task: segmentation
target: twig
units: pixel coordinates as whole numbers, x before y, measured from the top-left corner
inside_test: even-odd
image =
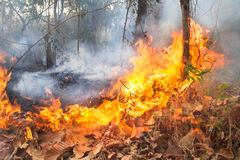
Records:
[[[40,15],[41,17],[43,13],[47,11],[48,11],[48,9],[55,3],[53,2],[48,6],[41,12],[36,16],[28,20],[25,26],[27,26],[31,21],[36,19],[39,18],[40,18]]]
[[[87,14],[93,13],[103,10],[107,8],[111,5],[118,3],[118,1],[116,1],[109,3],[102,7],[94,10],[87,11],[83,13],[79,13],[68,18],[57,24],[46,33],[38,40],[29,47],[18,59],[8,70],[6,76],[8,76],[19,62],[27,55],[28,55],[28,54],[31,50],[33,48],[49,34],[53,31],[57,29],[58,27],[62,25],[66,22],[73,18],[80,16],[85,16]],[[0,98],[6,91],[6,86],[5,88],[0,95]]]
[[[120,81],[125,88],[129,89],[124,83],[124,82],[120,80]]]
[[[229,132],[228,143],[227,147],[229,147],[227,148],[231,150],[232,146],[232,125],[231,116],[229,112],[228,114],[228,118]]]
[[[13,41],[0,37],[0,41],[7,42],[7,43],[11,43],[19,45],[24,45],[28,46],[32,44],[22,43],[21,43]]]
[[[18,151],[18,147],[16,147],[9,157],[5,158],[8,160],[12,160],[14,156],[17,152]]]
[[[26,25],[25,21],[18,11],[14,8],[11,2],[9,2],[9,5],[12,10],[18,15],[21,20],[23,24],[23,28],[22,31],[24,29]]]
[[[97,12],[101,10],[105,9],[111,5],[118,3],[119,2],[115,1],[113,2],[108,4],[100,8],[94,10],[83,12],[85,13],[79,13],[68,18],[57,24],[52,28],[37,41],[34,43],[33,44],[33,45],[28,48],[28,50],[23,53],[22,56],[20,56],[16,62],[15,61],[15,65],[14,63],[11,68],[8,70],[7,75],[9,75],[16,65],[29,53],[31,49],[35,46],[49,34],[53,31],[57,29],[58,27],[62,25],[66,22],[73,18],[80,16],[82,16],[88,14]]]

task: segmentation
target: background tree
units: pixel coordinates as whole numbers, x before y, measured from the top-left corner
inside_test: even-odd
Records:
[[[146,0],[138,0],[137,3],[137,14],[135,26],[135,40],[139,38],[141,38],[145,36],[144,29],[145,21],[145,17],[146,19],[147,13],[148,1]]]

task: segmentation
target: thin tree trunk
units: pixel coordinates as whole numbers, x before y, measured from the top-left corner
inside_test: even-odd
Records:
[[[183,64],[182,79],[185,80],[187,78],[188,74],[187,70],[186,72],[186,68],[190,63],[190,44],[189,46],[190,38],[190,0],[180,0],[181,9],[182,13],[182,21],[183,35],[182,39],[183,43],[183,56],[182,60]]]
[[[132,1],[133,0],[128,0],[127,9],[125,19],[123,33],[123,34],[122,40],[123,44],[126,38],[126,28],[128,17],[129,11],[131,7]]]
[[[22,22],[23,23],[22,32],[26,29],[26,24],[24,19],[18,11],[18,10],[15,9],[11,2],[9,2],[9,5],[12,11],[13,10],[15,12]]]
[[[13,30],[14,26],[14,20],[13,15],[13,11],[14,10],[10,9],[8,15],[8,19],[7,17],[8,21],[7,19],[9,25],[9,21],[10,23],[10,24],[8,28],[8,30]]]
[[[5,17],[5,1],[2,1],[1,4],[1,35],[5,34],[4,33],[4,29]],[[1,45],[4,49],[4,41],[1,41]]]
[[[58,0],[54,0],[54,17],[55,23],[58,19],[57,7],[58,5]]]
[[[77,53],[80,54],[79,52],[80,48],[80,9],[77,9],[77,13],[79,14],[78,17],[78,23],[77,28],[78,26],[77,31]]]
[[[190,63],[190,48],[189,44],[190,36],[190,0],[180,0],[181,9],[182,13],[182,20],[183,36],[183,61],[182,59],[184,66],[184,67]],[[184,78],[186,78],[186,75],[184,75]]]
[[[46,54],[47,68],[51,68],[55,63],[55,62],[52,50],[52,46],[50,38],[50,34],[51,33],[47,34],[45,38],[46,44],[47,45],[46,48]],[[48,20],[47,29],[49,33],[50,30],[50,9],[48,9]],[[48,5],[50,5],[50,0],[48,0]]]
[[[17,60],[8,70],[7,75],[9,75],[19,62],[22,60],[30,53],[31,49],[32,49],[43,40],[47,41],[46,40],[47,35],[48,35],[55,30],[64,24],[68,21],[78,16],[79,15],[73,15],[64,20],[60,22],[53,27],[39,39],[34,43],[33,44],[30,48],[23,53],[22,54]],[[84,16],[88,14],[92,14],[102,10],[104,10],[110,6],[117,3],[118,2],[111,2],[113,3],[109,3],[99,8],[92,10],[87,11],[80,14],[80,16]]]
[[[143,21],[145,21],[145,17],[147,13],[147,0],[138,0],[138,4],[137,15],[135,26],[135,40],[138,40],[136,39],[141,38],[145,36],[145,34],[143,30],[145,22]]]
[[[64,0],[61,0],[61,6],[60,13],[60,17],[62,17],[64,9]]]
[[[94,54],[98,48],[97,39],[98,41],[97,37],[98,39],[98,19],[95,17],[97,17],[96,13],[93,13],[91,16],[92,30],[93,31],[95,32],[92,32],[92,45],[93,49],[92,47]],[[95,6],[96,4],[96,2],[94,1],[92,1],[92,6]]]

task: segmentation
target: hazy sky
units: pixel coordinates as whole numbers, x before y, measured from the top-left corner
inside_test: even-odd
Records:
[[[196,18],[201,24],[205,25],[210,28],[215,27],[216,23],[216,20],[218,25],[222,25],[227,22],[232,22],[240,19],[240,0],[197,0],[198,6],[197,4],[196,13],[197,14]],[[179,0],[163,0],[163,10],[162,15],[163,13],[163,19],[167,21],[171,24],[178,22],[178,23],[182,20],[180,19],[181,13],[179,5]]]

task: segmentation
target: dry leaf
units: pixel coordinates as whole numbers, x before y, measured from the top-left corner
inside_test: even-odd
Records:
[[[239,147],[238,152],[235,159],[237,160],[240,159],[240,149]]]
[[[155,120],[153,114],[148,120],[146,123],[143,124],[150,126],[154,124],[155,124]]]
[[[97,155],[101,150],[103,146],[103,145],[104,144],[100,143],[94,147],[92,151],[94,155]]]
[[[45,146],[48,146],[55,143],[62,142],[62,140],[63,140],[65,136],[65,132],[63,131],[55,133],[51,132],[47,132],[43,134],[41,134],[40,133],[39,138],[41,141],[40,146],[43,148],[45,148]]]
[[[218,155],[219,155],[227,159],[234,159],[234,155],[232,151],[231,150],[227,150],[222,148],[223,149],[220,149],[219,153],[218,151]]]
[[[96,156],[101,150],[103,146],[103,143],[100,143],[95,146],[93,148],[88,154],[88,155],[80,159],[83,160],[90,160],[94,158],[95,156],[96,158]]]
[[[154,118],[158,118],[163,116],[162,110],[157,110],[159,111],[155,111],[154,114],[153,112]]]
[[[12,145],[8,143],[2,142],[0,142],[0,153],[1,157],[6,157],[10,156],[11,152],[12,154],[13,149]]]
[[[203,109],[203,105],[199,104],[197,104],[194,110],[195,111],[202,111]]]
[[[94,152],[89,152],[89,154],[85,157],[84,157],[79,160],[91,160],[96,156],[92,153]]]
[[[122,157],[121,160],[132,160],[132,156],[130,155],[126,155]]]
[[[183,151],[182,151],[180,147],[179,149],[179,147],[175,145],[169,144],[169,146],[165,153],[167,157],[171,156],[178,157],[182,157],[183,155]]]
[[[189,149],[193,148],[193,142],[196,137],[198,133],[198,130],[191,130],[190,132],[183,137],[182,138],[178,143],[181,148],[185,149]]]
[[[195,146],[196,147],[202,150],[206,151],[206,152],[210,157],[214,152],[215,151],[211,148],[210,148],[208,144],[200,143],[196,143]]]
[[[107,148],[116,147],[124,143],[122,141],[114,140],[113,140],[111,141],[107,144],[104,146]]]
[[[63,142],[58,142],[60,143],[56,143],[51,145],[46,148],[45,149],[45,160],[55,160],[59,157],[65,153],[70,151],[71,149],[72,151],[74,146],[71,145]]]
[[[27,150],[26,152],[32,157],[32,160],[44,160],[44,156],[46,154],[42,152],[44,151],[38,150],[30,146]]]

